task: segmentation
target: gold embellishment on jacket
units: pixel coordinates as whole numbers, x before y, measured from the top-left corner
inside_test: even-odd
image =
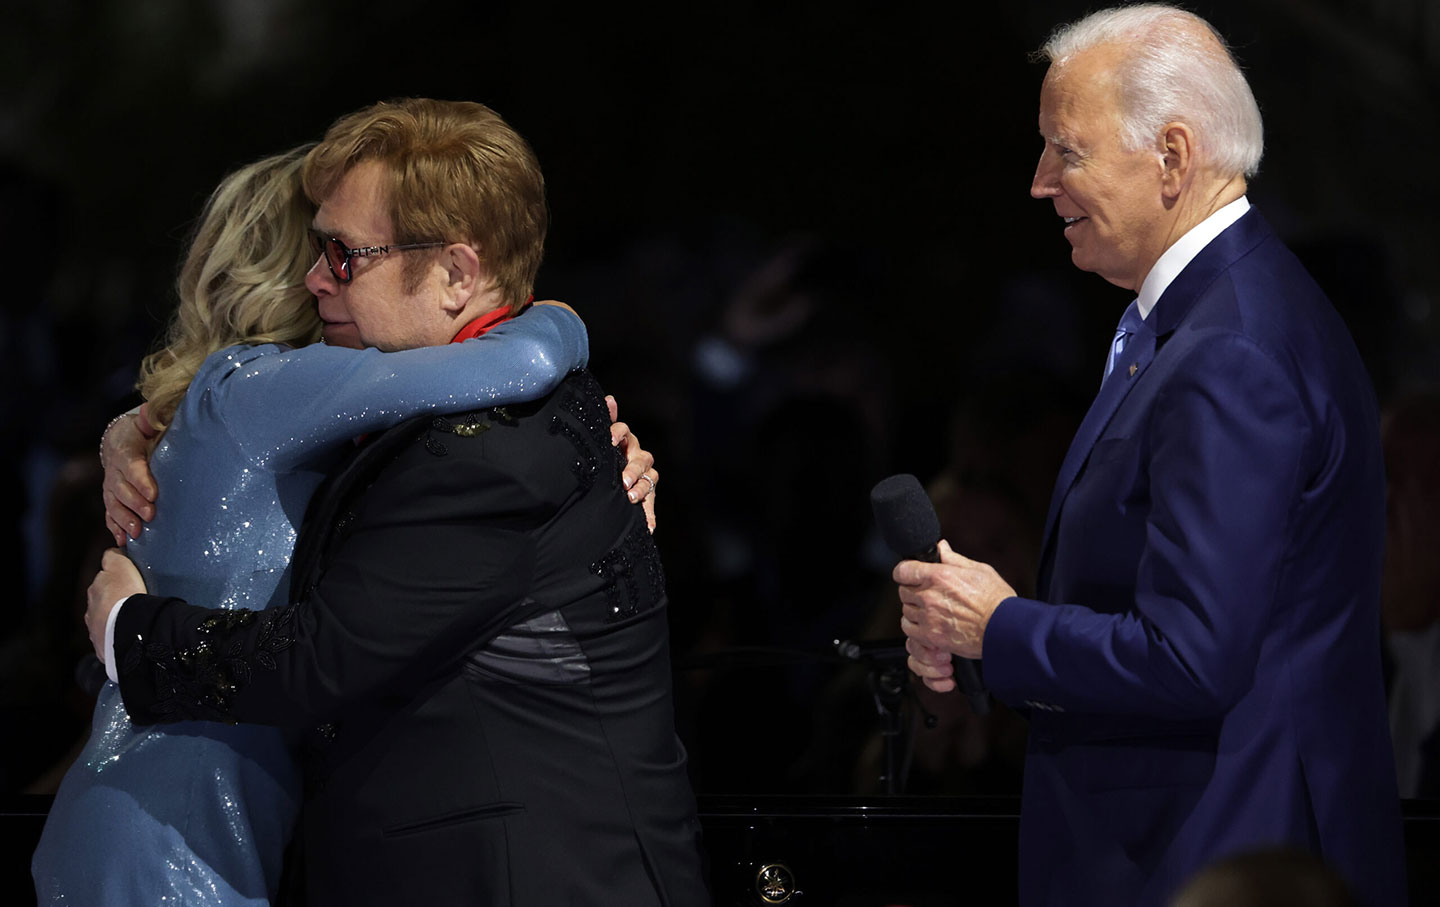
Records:
[[[467,438],[477,436],[492,427],[480,414],[471,412],[465,415],[455,422],[443,417],[436,417],[432,419],[424,437],[425,450],[435,456],[447,456],[448,448],[431,433],[437,431]],[[499,407],[490,410],[491,414],[502,414],[504,420],[511,418]]]

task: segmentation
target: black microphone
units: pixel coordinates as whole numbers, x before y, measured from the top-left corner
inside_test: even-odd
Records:
[[[887,545],[900,559],[940,563],[938,544],[941,538],[940,525],[933,506],[918,479],[911,474],[900,474],[883,479],[871,491],[871,501],[876,523]],[[989,714],[990,702],[981,677],[979,661],[956,656],[953,660],[955,678],[977,715]]]

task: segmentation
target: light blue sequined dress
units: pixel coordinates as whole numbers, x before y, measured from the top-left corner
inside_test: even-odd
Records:
[[[201,365],[150,465],[161,492],[155,518],[127,548],[151,591],[229,608],[261,608],[287,599],[290,555],[309,497],[349,440],[425,411],[451,412],[542,397],[589,354],[583,326],[575,316],[556,306],[538,306],[475,341],[395,353],[316,346],[294,351],[271,345],[222,349]],[[98,697],[89,741],[59,788],[31,867],[41,905],[265,905],[273,895],[300,801],[300,776],[288,737],[278,729],[196,722],[137,728],[128,721],[117,685],[107,683]]]

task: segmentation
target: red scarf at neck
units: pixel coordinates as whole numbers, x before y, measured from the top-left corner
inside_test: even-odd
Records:
[[[485,314],[466,324],[452,339],[452,344],[479,337],[496,326],[513,317],[508,307],[501,307]],[[366,433],[355,438],[355,443],[360,446],[374,433]]]
[[[454,337],[451,342],[456,343],[479,337],[491,329],[514,316],[508,307],[500,307],[476,318],[464,326]]]

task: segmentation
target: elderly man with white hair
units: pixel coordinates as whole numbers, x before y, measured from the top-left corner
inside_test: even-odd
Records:
[[[992,568],[942,547],[942,563],[902,562],[896,569],[912,668],[936,690],[953,688],[951,655],[982,659],[989,689],[1031,715],[1020,844],[1022,904],[1162,904],[1189,875],[1217,857],[1263,846],[1289,845],[1313,851],[1336,868],[1367,905],[1403,904],[1405,886],[1398,803],[1381,680],[1378,603],[1384,532],[1384,480],[1374,393],[1347,329],[1318,286],[1245,198],[1264,146],[1259,107],[1224,41],[1204,19],[1168,6],[1145,5],[1101,11],[1056,32],[1042,50],[1050,65],[1041,92],[1039,127],[1045,144],[1030,193],[1053,203],[1077,265],[1135,293],[1105,357],[1104,381],[1061,467],[1047,520],[1035,600],[1021,598]]]

